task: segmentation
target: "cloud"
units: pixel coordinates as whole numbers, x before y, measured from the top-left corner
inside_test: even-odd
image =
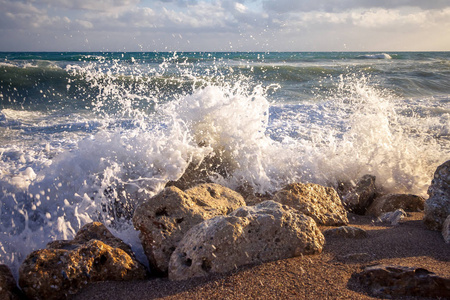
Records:
[[[196,50],[213,49],[228,50],[231,43],[234,50],[301,50],[307,47],[315,49],[320,46],[322,50],[332,50],[344,43],[358,45],[373,41],[384,41],[387,36],[398,41],[417,32],[450,48],[450,40],[443,38],[450,27],[450,0],[423,1],[415,0],[301,0],[118,0],[0,0],[0,38],[5,37],[23,40],[21,45],[27,43],[26,36],[34,35],[42,41],[41,45],[65,47],[70,44],[67,40],[49,43],[48,39],[57,36],[72,36],[91,41],[89,45],[112,48],[115,44],[118,50],[133,44],[162,45],[169,45],[174,48],[188,48]],[[34,47],[29,41],[31,51]]]
[[[416,7],[422,9],[442,9],[450,6],[450,2],[446,0],[423,1],[419,0],[321,0],[307,1],[285,0],[263,0],[263,5],[266,10],[280,13],[295,12],[323,11],[330,12],[340,12],[348,10],[357,9],[378,8],[391,9],[403,7]]]
[[[87,11],[91,10],[96,11],[111,11],[117,9],[130,7],[135,5],[139,3],[139,0],[98,0],[94,1],[88,0],[43,0],[41,1],[51,7],[58,7],[68,9],[87,10]]]

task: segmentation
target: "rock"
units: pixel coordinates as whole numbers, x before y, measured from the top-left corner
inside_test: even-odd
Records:
[[[272,195],[268,192],[264,193],[259,193],[255,192],[254,188],[247,182],[244,183],[236,188],[236,191],[242,195],[245,201],[247,206],[253,206],[267,200],[271,200],[272,199]]]
[[[333,188],[323,186],[316,184],[310,184],[294,183],[288,185],[274,195],[273,200],[282,204],[287,205],[298,210],[298,211],[311,217],[320,225],[338,226],[348,224],[347,214],[337,193]]]
[[[367,209],[372,203],[375,198],[378,194],[375,184],[376,177],[372,175],[365,175],[355,184],[352,182],[340,183],[338,186],[337,191],[341,198],[344,205],[349,211],[360,215],[364,215]]]
[[[10,269],[6,265],[2,264],[0,264],[0,299],[5,300],[18,300],[23,299],[23,295],[19,288],[17,287],[16,282],[14,278]]]
[[[19,270],[19,284],[27,296],[32,299],[64,299],[76,293],[90,283],[102,281],[136,280],[146,278],[146,272],[145,267],[136,261],[128,246],[114,236],[100,223],[94,222],[83,227],[73,241],[59,241],[50,243],[46,249],[34,251],[23,262]],[[113,246],[106,244],[110,242]],[[93,232],[88,231],[93,228]]]
[[[369,289],[370,294],[377,297],[390,298],[394,296],[435,297],[439,297],[446,298],[450,297],[450,279],[441,277],[425,269],[400,266],[377,265],[368,267],[361,273],[355,275],[361,284]]]
[[[202,184],[184,192],[177,188],[172,186],[164,189],[161,193],[153,197],[138,207],[133,218],[133,223],[136,229],[140,230],[140,238],[153,272],[165,275],[167,274],[170,257],[180,241],[188,230],[195,225],[215,216],[227,214],[232,211],[240,207],[245,205],[244,199],[237,193],[229,189],[216,184]]]
[[[357,239],[366,238],[368,235],[366,231],[360,228],[355,227],[351,226],[343,226],[339,227],[325,230],[323,233],[325,237],[340,238],[355,238]]]
[[[240,266],[287,258],[307,254],[321,253],[325,240],[313,219],[289,207],[273,201],[266,201],[252,207],[242,207],[226,216],[218,216],[200,223],[189,230],[179,244],[171,258],[169,266],[169,280],[182,280],[194,277],[206,276],[212,273],[221,273],[228,272]]]
[[[425,199],[419,196],[408,194],[389,194],[381,197],[375,198],[373,202],[367,210],[366,214],[378,217],[379,216],[386,212],[390,212],[394,211],[398,209],[402,209],[406,211],[422,211],[424,208]]]
[[[183,174],[178,180],[168,182],[165,187],[174,186],[184,191],[195,186],[207,183],[213,183],[212,179],[218,177],[227,178],[231,174],[236,167],[234,160],[230,156],[228,152],[223,149],[215,149],[215,150],[201,158],[193,158],[193,162],[190,162]],[[197,144],[201,147],[206,147],[205,141],[201,141]]]
[[[402,209],[399,209],[393,212],[388,212],[383,214],[379,217],[379,221],[383,222],[388,223],[394,226],[399,224],[399,223],[403,218],[407,216],[406,212]]]
[[[98,222],[90,222],[92,223],[85,224],[77,233],[73,240],[59,240],[48,243],[46,249],[58,249],[73,250],[86,243],[92,240],[98,240],[114,248],[119,248],[126,252],[129,256],[135,259],[134,253],[132,251],[131,247],[120,239],[114,236],[102,223]]]
[[[443,237],[445,242],[448,243],[450,243],[450,214],[446,219],[443,225],[442,232]]]
[[[428,190],[429,199],[425,203],[425,211],[424,222],[427,227],[432,230],[441,230],[444,222],[448,215],[450,215],[450,160],[449,160],[438,167],[434,173],[434,177]]]

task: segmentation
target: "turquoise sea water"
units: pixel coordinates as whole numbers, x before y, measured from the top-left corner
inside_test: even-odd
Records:
[[[93,220],[101,220],[140,252],[138,238],[128,219],[136,205],[160,191],[168,181],[178,179],[190,164],[197,163],[214,154],[223,164],[222,173],[211,172],[211,180],[233,188],[247,183],[259,192],[271,192],[292,181],[313,182],[332,186],[343,180],[356,180],[366,173],[376,175],[378,187],[386,192],[404,192],[424,195],[437,166],[450,158],[450,52],[348,53],[331,52],[317,53],[34,53],[0,53],[0,262],[10,265],[14,270],[30,251],[43,247],[50,240],[71,238],[82,225]],[[118,211],[107,207],[122,207]]]

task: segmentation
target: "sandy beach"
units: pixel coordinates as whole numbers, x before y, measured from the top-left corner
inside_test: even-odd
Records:
[[[94,283],[75,296],[75,300],[116,299],[141,299],[299,299],[377,299],[368,295],[364,287],[352,278],[352,274],[361,272],[365,266],[380,264],[391,264],[424,268],[441,276],[450,278],[450,244],[445,244],[440,232],[427,230],[422,221],[423,213],[410,213],[397,227],[375,222],[375,218],[349,214],[350,225],[367,230],[368,238],[362,239],[328,238],[322,254],[292,258],[258,265],[240,268],[228,274],[176,282],[171,282],[164,278],[153,278],[145,281],[123,282],[108,282]],[[413,297],[402,297],[396,299],[428,299]],[[323,231],[329,227],[320,227]]]

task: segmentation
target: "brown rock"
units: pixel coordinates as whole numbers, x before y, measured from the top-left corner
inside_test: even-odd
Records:
[[[4,264],[0,264],[0,299],[3,300],[18,300],[23,299],[23,295],[19,288],[17,287],[16,282],[12,274],[10,269],[5,265]]]
[[[153,271],[157,273],[166,274],[167,273],[170,257],[180,241],[188,230],[195,225],[214,216],[226,214],[246,204],[243,199],[238,193],[217,184],[202,184],[184,192],[175,187],[170,187],[166,188],[159,194],[153,197],[138,207],[133,218],[133,223],[136,229],[140,230],[140,238]]]
[[[135,258],[134,254],[131,249],[131,247],[120,239],[114,236],[102,223],[98,222],[90,222],[92,223],[85,224],[77,233],[73,240],[59,240],[48,243],[46,249],[59,249],[72,250],[92,240],[98,240],[114,248],[119,248],[126,252],[130,257]]]
[[[437,297],[447,298],[450,297],[450,279],[437,276],[433,273],[425,269],[400,266],[377,265],[368,267],[361,273],[356,275],[362,285],[368,288],[370,294],[379,297],[391,298],[393,296]]]
[[[294,183],[288,185],[283,189],[275,194],[273,200],[282,204],[287,205],[298,210],[298,211],[311,217],[318,223],[316,224],[335,226],[348,224],[347,214],[337,193],[333,188],[323,186],[316,184],[310,184]]]
[[[443,237],[445,242],[450,244],[450,214],[446,219],[443,225],[442,232]]]
[[[434,230],[441,230],[444,222],[448,215],[450,215],[450,160],[449,160],[438,167],[434,173],[434,177],[428,190],[429,199],[425,203],[425,213],[424,220],[425,224],[429,229]]]
[[[349,211],[357,214],[364,215],[367,209],[372,203],[375,198],[378,194],[375,184],[376,177],[372,175],[365,175],[356,183],[350,182],[340,183],[338,186],[337,191],[341,198],[344,205]]]
[[[221,273],[228,272],[240,266],[287,258],[307,254],[321,253],[324,242],[324,238],[313,219],[289,207],[273,201],[266,201],[252,207],[242,207],[226,216],[218,216],[196,225],[187,232],[172,255],[169,266],[169,279],[174,280],[183,280],[193,277],[206,276],[213,273]]]
[[[50,243],[48,248],[31,252],[21,266],[19,272],[19,283],[26,295],[32,299],[64,299],[76,293],[89,283],[101,281],[136,280],[146,278],[146,270],[134,257],[119,247],[111,246],[96,238],[98,237],[117,245],[123,246],[121,241],[113,236],[101,223],[93,223],[82,228],[74,241],[59,241]],[[89,228],[95,228],[93,233],[85,232]],[[102,231],[106,234],[99,236]],[[94,239],[88,239],[91,235]]]
[[[389,194],[381,197],[375,198],[373,202],[367,210],[366,214],[378,217],[384,213],[394,211],[398,209],[402,209],[406,211],[422,211],[424,208],[425,199],[419,196],[408,194]]]
[[[349,226],[343,226],[339,227],[325,230],[323,233],[325,237],[329,237],[336,238],[336,237],[343,238],[355,238],[357,239],[366,238],[368,235],[366,231],[357,227]]]

